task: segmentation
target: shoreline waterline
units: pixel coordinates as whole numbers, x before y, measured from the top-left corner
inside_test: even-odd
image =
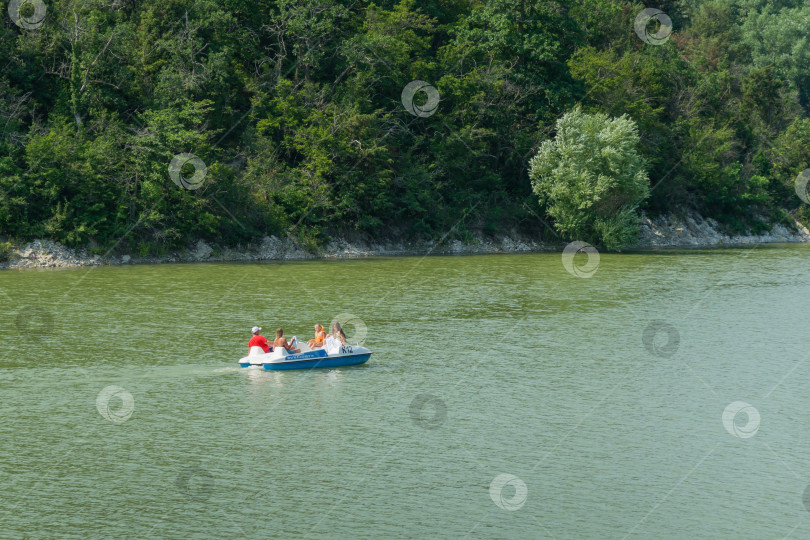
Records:
[[[477,255],[563,252],[566,243],[546,243],[528,237],[502,235],[492,237],[479,235],[467,242],[456,240],[447,243],[441,242],[351,241],[335,238],[317,252],[306,251],[290,239],[282,239],[275,236],[265,236],[255,243],[241,248],[221,247],[199,240],[187,249],[158,256],[140,257],[132,254],[90,255],[86,249],[72,249],[52,240],[36,239],[12,251],[8,261],[0,264],[0,269],[57,268],[96,266],[214,262],[243,262],[359,259],[393,257],[418,257],[438,255]],[[768,232],[760,234],[727,234],[716,221],[688,212],[676,216],[672,215],[649,218],[642,215],[639,242],[622,251],[635,253],[701,249],[722,249],[761,245],[810,243],[810,231],[797,221],[791,229],[784,224],[773,224]]]

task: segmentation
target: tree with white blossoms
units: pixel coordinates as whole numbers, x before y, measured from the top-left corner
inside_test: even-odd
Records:
[[[556,121],[556,138],[543,142],[537,154],[531,159],[529,175],[535,192],[553,220],[555,228],[564,236],[572,240],[582,240],[605,247],[609,250],[619,250],[637,240],[639,228],[638,206],[649,196],[650,190],[645,160],[638,151],[639,136],[636,123],[625,115],[612,119],[604,114],[587,114],[577,108]]]

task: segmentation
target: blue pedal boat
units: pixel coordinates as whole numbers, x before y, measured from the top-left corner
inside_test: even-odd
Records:
[[[290,353],[282,348],[277,348],[269,353],[264,353],[260,347],[252,347],[248,356],[239,360],[239,365],[243,367],[260,366],[267,371],[298,369],[333,368],[363,364],[369,359],[372,353],[369,349],[356,345],[341,345],[330,349],[319,349],[298,353]]]

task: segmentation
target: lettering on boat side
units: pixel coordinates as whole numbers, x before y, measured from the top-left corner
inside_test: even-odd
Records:
[[[309,359],[325,358],[327,355],[322,351],[310,351],[312,352],[300,353],[284,357],[284,361],[289,361]]]
[[[353,347],[351,346],[341,346],[340,349],[340,354],[349,354],[353,353]]]

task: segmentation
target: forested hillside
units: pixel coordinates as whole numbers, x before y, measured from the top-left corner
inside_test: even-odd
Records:
[[[739,229],[763,227],[765,220],[810,217],[794,188],[795,178],[810,165],[810,5],[804,0],[670,0],[654,5],[601,0],[444,0],[411,1],[313,0],[11,0],[0,30],[0,235],[18,239],[41,237],[76,245],[137,250],[144,255],[180,247],[197,238],[235,245],[266,233],[289,234],[312,248],[334,235],[412,238],[462,237],[472,231],[491,233],[521,229],[548,238],[575,236],[550,209],[554,202],[534,192],[529,165],[543,143],[557,136],[557,120],[570,111],[613,120],[627,114],[624,128],[637,150],[634,190],[647,214],[688,207]],[[665,16],[643,16],[645,7],[658,8]]]

